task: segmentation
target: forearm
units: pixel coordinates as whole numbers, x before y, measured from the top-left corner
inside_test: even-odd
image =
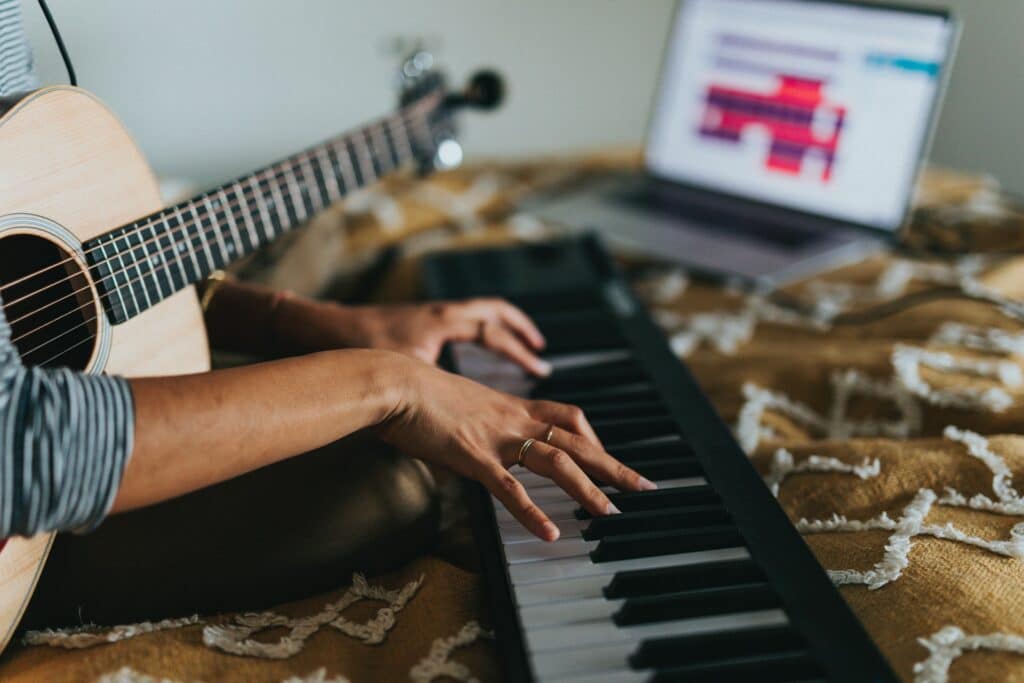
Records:
[[[318,447],[384,420],[399,403],[402,359],[394,353],[354,350],[323,353],[191,376],[131,380],[136,415],[135,446],[113,508],[115,512],[143,506],[190,492]]]
[[[368,346],[361,338],[358,309],[284,293],[257,284],[228,281],[219,286],[210,300],[205,318],[211,345],[218,349],[267,357],[276,357],[311,353],[328,348],[350,348]]]

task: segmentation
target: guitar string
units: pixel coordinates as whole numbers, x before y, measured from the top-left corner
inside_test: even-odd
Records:
[[[265,168],[245,178],[249,180],[262,180],[277,179],[280,175],[294,169],[294,164],[286,169],[285,164],[312,160],[312,156],[317,150],[327,147],[337,150],[338,146],[345,144],[361,133],[369,143],[364,142],[363,146],[371,157],[373,144],[368,135],[375,130],[385,132],[389,124],[398,124],[411,149],[411,139],[407,131],[406,118],[414,127],[418,124],[429,137],[429,129],[425,129],[426,117],[430,112],[425,110],[434,98],[430,96],[420,100],[399,110],[396,114],[371,122],[362,128],[327,141],[309,150],[305,150]],[[23,276],[11,282],[0,285],[0,292],[62,265],[72,262],[75,258],[70,257]],[[153,227],[166,218],[155,215],[144,223],[137,226],[134,232],[138,233],[144,229]],[[82,253],[87,255],[108,245],[98,245]],[[161,214],[176,207],[166,207],[157,214]],[[268,178],[265,174],[276,169],[280,169]],[[192,199],[194,201],[209,194],[209,192]],[[154,241],[150,239],[137,246]],[[193,224],[176,226],[180,228]],[[351,160],[352,154],[346,151]],[[32,292],[28,297],[39,292]],[[116,256],[106,260],[113,260]]]
[[[115,286],[119,288],[106,294],[102,294],[97,298],[101,302],[106,299],[110,299],[115,293],[123,297],[121,290],[125,285],[130,285],[143,279],[149,277],[151,278],[160,273],[169,271],[176,266],[168,259],[165,259],[165,265],[158,268],[150,264],[149,269],[145,274],[141,270],[141,261],[137,261],[117,271],[113,271],[107,276],[96,281],[96,285],[112,278],[115,278]],[[188,241],[194,250],[196,237],[198,237],[207,243],[207,238],[211,236],[216,237],[218,234],[218,225],[212,222],[208,227],[203,227],[201,220],[197,220],[195,223],[183,224],[176,227],[174,231],[198,224],[203,232],[186,235]],[[32,335],[65,317],[74,313],[79,312],[93,305],[93,300],[90,301],[73,309],[42,325],[18,336],[12,341],[16,342],[27,337]],[[64,296],[52,302],[41,308],[28,313],[17,318],[12,322],[18,322],[32,316],[37,314],[42,310],[61,301],[84,291],[91,289],[93,285],[87,285]],[[28,356],[31,352],[43,347],[47,346],[57,339],[74,330],[87,325],[98,317],[95,315],[90,318],[85,320],[54,338],[49,339],[23,355]],[[137,271],[137,276],[128,280],[122,285],[116,285],[116,276],[127,272],[133,268]],[[175,242],[168,245],[158,253],[162,254],[168,250],[172,250],[181,245],[181,242]],[[232,220],[236,218],[243,218],[243,214],[232,211],[231,213],[225,212],[225,219],[229,216]],[[64,350],[55,357],[63,355],[86,341],[84,340]],[[68,281],[80,276],[81,275],[75,274],[61,281]],[[245,205],[246,209],[250,208],[251,204],[247,201]],[[52,359],[49,359],[40,364],[48,363]],[[411,120],[411,123],[416,124],[417,120]],[[425,124],[425,121],[419,121],[420,125]],[[234,208],[238,208],[238,205],[230,205]],[[216,220],[216,211],[212,217]],[[133,247],[133,249],[137,248],[143,244]],[[181,268],[180,262],[176,267]],[[155,241],[151,239],[145,243]],[[392,170],[398,167],[393,165]],[[19,301],[24,299],[28,297],[22,297]],[[197,212],[193,211],[194,214],[198,216]],[[320,194],[319,190],[317,187],[317,193]],[[208,212],[205,216],[210,217]],[[93,338],[88,336],[87,340]],[[149,264],[148,259],[145,263]],[[159,286],[157,290],[159,294]]]
[[[155,234],[152,238],[141,240],[139,244],[132,246],[129,241],[130,250],[128,255],[135,259],[134,250],[160,240],[175,233],[185,231],[197,225],[202,226],[202,218],[216,219],[216,209],[212,216],[206,208],[200,207],[199,212],[194,208],[197,201],[208,199],[213,192],[225,189],[221,187],[210,191],[191,200],[191,212],[196,217],[196,221],[181,221],[180,216],[181,210],[177,207],[169,207],[159,212],[159,215],[138,226],[130,233],[121,236],[126,237],[132,234],[138,234],[147,228],[151,229],[159,223],[168,221],[168,211],[175,210],[179,215],[179,224],[173,228],[169,228],[163,235],[157,236],[154,230],[150,230]],[[305,151],[271,166],[247,178],[250,185],[255,182],[267,180],[278,180],[289,173],[293,174],[298,170],[298,165],[315,161],[313,156],[317,151]],[[74,261],[75,257],[68,257],[41,270],[31,273],[1,287],[0,291],[64,264]],[[8,306],[15,304],[37,295],[43,291],[75,277],[73,275],[64,278],[7,303]],[[339,144],[347,144],[353,133],[336,142],[319,146],[317,150],[329,145],[336,152]],[[107,264],[119,258],[124,266],[124,253],[114,255],[93,265],[97,266]],[[426,123],[425,119],[421,121],[410,116],[409,121],[413,127],[424,127]],[[87,254],[105,248],[108,244],[102,244],[83,252]],[[368,127],[357,132],[369,136],[374,127]],[[226,208],[235,209],[239,208],[241,204],[229,201]],[[248,200],[248,190],[244,190],[242,194],[247,198],[244,208],[250,208],[251,204]],[[349,156],[347,163],[351,169],[352,165],[351,154],[346,151]],[[138,262],[134,261],[132,265],[124,267],[121,272],[135,266]],[[364,145],[369,156],[374,157],[368,145]],[[381,124],[375,128],[383,131],[385,127]],[[405,121],[402,121],[403,132],[406,131]],[[232,212],[231,217],[236,218],[241,216]],[[274,188],[270,188],[270,192],[281,191]],[[380,177],[374,172],[375,177],[372,183]],[[268,177],[267,173],[274,171],[274,174]],[[429,131],[424,128],[424,132],[429,135]],[[205,231],[201,236],[206,237]],[[406,132],[406,137],[411,142]],[[253,195],[258,199],[259,195]],[[237,198],[238,193],[234,192]],[[238,181],[239,186],[242,181]],[[264,199],[267,194],[263,194]]]
[[[196,221],[180,221],[180,215],[181,211],[176,207],[169,207],[159,212],[162,214],[173,209],[179,216],[179,224],[158,236],[154,231],[154,237],[140,241],[139,245],[132,245],[129,243],[128,256],[136,259],[126,266],[124,260],[126,254],[115,255],[91,265],[90,268],[108,264],[116,259],[120,259],[122,267],[119,271],[114,271],[111,266],[111,274],[96,281],[98,283],[125,272],[133,268],[138,269],[141,265],[142,261],[138,260],[134,253],[135,250],[179,233],[185,233],[191,228],[197,226],[204,229],[202,233],[192,233],[192,239],[188,240],[194,247],[194,238],[199,237],[203,239],[204,245],[199,245],[209,251],[207,244],[206,239],[209,234],[202,224],[203,218],[211,219],[211,223],[217,219],[216,209],[213,209],[211,214],[210,210],[204,207],[200,207],[198,211],[193,208],[191,210],[192,214],[196,217]],[[251,217],[253,205],[250,199],[249,190],[243,190],[241,194],[245,204],[239,201],[239,192],[233,192],[236,201],[227,201],[225,208],[225,218],[238,219],[244,219],[244,214],[235,212],[236,209],[242,209],[247,210]],[[69,275],[32,292],[5,303],[5,307],[10,307],[35,296],[46,290],[70,280],[78,275]],[[19,282],[44,272],[64,263],[66,263],[76,260],[69,257],[63,261],[12,282],[5,287],[9,287]],[[304,152],[300,162],[300,155],[289,158],[288,162],[294,161],[298,164],[304,163],[312,163],[314,160],[312,156],[316,152]],[[134,232],[135,234],[140,233],[147,227],[151,228],[160,222],[166,222],[168,216],[163,216],[159,219],[156,219],[140,226]],[[168,249],[178,248],[183,244],[179,241],[175,241],[155,254],[146,254],[148,258],[158,255],[163,256]],[[259,177],[281,164],[276,164],[275,167],[269,167],[261,172],[250,177],[250,182],[245,184],[251,186],[256,179],[264,180],[268,179]],[[282,174],[293,173],[298,169],[294,164],[272,176],[269,179],[279,179]],[[207,200],[213,192],[225,189],[219,188],[216,190],[212,190],[191,200],[193,207],[201,200]],[[308,186],[307,191],[314,189],[320,194],[319,188],[314,188],[315,176],[312,182],[308,181],[303,174],[303,183]],[[255,189],[250,198],[257,200],[257,208],[258,206],[260,197],[266,198],[266,193],[256,194]],[[40,312],[43,309],[37,309],[11,322],[16,322]],[[66,296],[52,302],[48,306],[58,302],[63,299],[83,291],[84,290],[78,290]],[[109,245],[99,245],[83,253],[87,254]],[[392,171],[400,166],[404,162],[400,161],[398,165],[392,165],[391,169],[385,173]],[[378,175],[371,183],[379,179]],[[214,232],[213,236],[217,237],[218,233]],[[364,178],[363,186],[367,185]],[[223,192],[227,197],[227,191]],[[349,192],[348,187],[345,192]],[[417,122],[412,121],[413,125]],[[205,260],[210,261],[209,257]],[[421,125],[426,122],[420,122]],[[279,162],[282,164],[286,162]]]

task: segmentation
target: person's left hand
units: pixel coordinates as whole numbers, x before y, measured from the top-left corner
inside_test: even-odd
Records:
[[[436,302],[408,305],[351,307],[307,300],[290,300],[282,303],[290,310],[286,313],[289,323],[288,336],[298,337],[294,341],[306,351],[353,347],[393,350],[418,358],[432,364],[437,362],[443,347],[447,342],[470,341],[506,356],[534,375],[545,376],[550,373],[550,365],[536,355],[546,345],[543,336],[526,314],[503,299],[480,298],[457,302]]]

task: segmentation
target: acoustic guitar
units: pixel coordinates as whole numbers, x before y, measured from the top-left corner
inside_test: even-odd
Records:
[[[0,106],[0,294],[15,346],[26,364],[132,376],[172,375],[207,371],[211,366],[203,320],[193,286],[215,270],[261,247],[348,193],[398,169],[412,167],[422,170],[458,163],[462,153],[454,139],[453,113],[461,107],[492,108],[501,100],[501,80],[491,72],[479,72],[461,93],[448,93],[440,73],[419,67],[425,63],[422,53],[404,64],[400,108],[390,115],[173,206],[163,207],[155,178],[141,152],[116,116],[88,91],[68,86],[48,87]],[[50,548],[54,534],[43,534],[28,538],[0,539],[0,652],[7,645],[30,598]]]

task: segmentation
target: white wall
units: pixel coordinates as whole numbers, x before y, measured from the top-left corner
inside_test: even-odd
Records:
[[[480,65],[496,66],[506,75],[511,92],[507,105],[494,115],[466,119],[464,142],[469,155],[546,153],[641,141],[673,0],[435,0],[428,2],[389,0],[173,0],[50,0],[83,86],[99,94],[125,121],[158,171],[209,183],[227,179],[383,112],[393,105],[392,75],[396,59],[383,47],[395,36],[424,35],[440,43],[438,55],[459,80]],[[946,0],[962,13],[968,27],[933,154],[938,162],[993,172],[1010,186],[1024,193],[1024,157],[1019,140],[1024,109],[1024,0]],[[43,81],[54,82],[64,79],[61,62],[34,0],[22,0]]]

